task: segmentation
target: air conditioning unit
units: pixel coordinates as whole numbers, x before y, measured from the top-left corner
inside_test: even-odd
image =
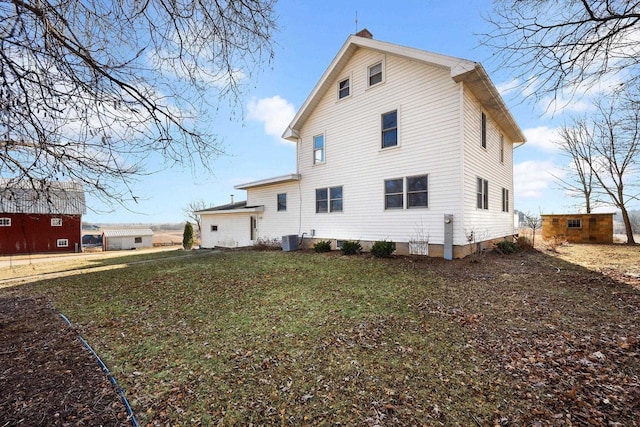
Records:
[[[296,235],[284,235],[286,236],[282,236],[282,247],[283,251],[294,251],[298,249],[298,236]]]

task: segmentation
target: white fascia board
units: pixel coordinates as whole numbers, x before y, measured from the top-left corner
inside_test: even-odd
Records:
[[[247,183],[241,184],[234,186],[235,189],[244,190],[251,188],[268,185],[287,182],[292,181],[299,181],[302,175],[299,174],[286,174],[288,175],[279,176],[265,179],[251,182]]]
[[[222,210],[206,211],[208,210],[194,212],[195,214],[202,215],[210,215],[233,214],[244,214],[258,212],[264,212],[264,205],[256,206],[253,207],[236,209]]]

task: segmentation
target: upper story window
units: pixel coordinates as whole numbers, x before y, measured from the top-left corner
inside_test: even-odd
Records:
[[[483,111],[481,114],[481,123],[482,127],[481,134],[481,144],[483,148],[487,148],[487,119],[486,115]]]
[[[428,175],[421,175],[423,176],[409,177],[407,179],[407,202],[408,208],[421,207],[428,207]]]
[[[324,135],[322,134],[313,137],[313,142],[314,146],[313,150],[314,154],[314,164],[325,163],[325,152]]]
[[[385,209],[402,209],[404,206],[404,183],[402,178],[395,179],[385,180]]]
[[[277,211],[286,211],[287,207],[287,194],[285,193],[279,193],[281,194],[277,194]]]
[[[382,82],[383,80],[383,65],[382,61],[368,67],[368,86],[373,86]]]
[[[381,128],[382,138],[382,148],[386,148],[396,146],[398,145],[398,131],[397,110],[395,110],[390,112],[382,114],[382,123]]]
[[[499,159],[502,164],[504,161],[504,135],[502,134],[500,134],[499,145]]]
[[[0,227],[10,227],[11,225],[11,218],[5,217],[1,218],[0,219]]]
[[[62,226],[62,218],[51,218],[51,220],[50,222],[52,227],[57,226]]]
[[[350,96],[350,80],[351,79],[347,78],[338,82],[338,99],[342,99]]]
[[[509,212],[509,190],[504,188],[502,190],[502,211],[505,212]]]
[[[488,210],[488,181],[481,178],[477,178],[477,209],[483,209]]]

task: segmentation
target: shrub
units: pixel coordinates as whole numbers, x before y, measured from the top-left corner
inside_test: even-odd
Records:
[[[277,238],[261,238],[257,239],[253,246],[255,250],[267,251],[272,250],[281,250],[282,248],[281,240]]]
[[[533,245],[532,240],[525,236],[519,236],[517,240],[517,245],[520,249],[525,250],[529,250],[533,249]]]
[[[313,248],[316,253],[320,253],[329,252],[331,251],[331,242],[329,241],[319,241],[314,244]]]
[[[511,254],[515,253],[518,249],[518,245],[514,242],[508,240],[504,240],[499,242],[496,244],[496,250],[501,253],[504,254]]]
[[[362,247],[358,241],[344,241],[341,248],[339,249],[342,251],[343,255],[353,255],[358,254],[362,251]]]
[[[372,246],[370,251],[373,256],[381,258],[386,258],[390,257],[396,248],[395,242],[383,240],[384,241],[376,241]]]
[[[193,227],[191,223],[187,221],[185,225],[185,226],[183,234],[183,248],[186,250],[191,250],[194,242],[194,232]]]

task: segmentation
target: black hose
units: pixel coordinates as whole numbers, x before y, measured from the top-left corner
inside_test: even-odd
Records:
[[[83,337],[78,333],[78,338],[89,352],[94,356],[102,370],[107,376],[119,395],[127,411],[128,417],[133,427],[139,427],[139,425],[131,407],[123,391],[109,370],[104,363],[97,354]],[[72,325],[68,318],[64,314],[60,313],[58,314],[64,319],[67,324],[71,327]]]

